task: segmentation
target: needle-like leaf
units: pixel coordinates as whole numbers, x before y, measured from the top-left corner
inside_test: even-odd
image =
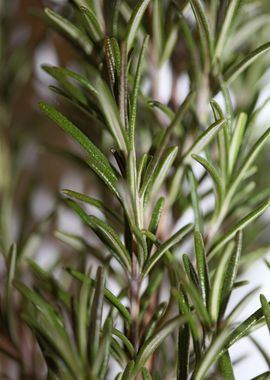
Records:
[[[100,150],[89,140],[87,136],[80,131],[76,126],[53,107],[46,103],[41,102],[40,105],[41,109],[54,121],[70,136],[77,142],[82,146],[88,155],[87,162],[92,169],[106,184],[114,193],[118,195],[118,192],[116,188],[117,178],[108,160]]]
[[[150,356],[155,352],[164,339],[174,331],[174,330],[185,322],[185,317],[175,317],[169,321],[159,329],[156,333],[152,335],[150,339],[147,340],[139,350],[135,364],[134,371],[133,373],[136,374],[138,373],[147,361]]]
[[[219,356],[219,353],[226,343],[226,341],[228,336],[228,332],[225,328],[214,340],[207,351],[205,353],[200,364],[196,369],[191,379],[194,380],[199,380],[204,379],[207,373],[210,368],[217,360]]]
[[[189,164],[193,163],[192,162],[192,155],[196,154],[196,155],[200,153],[211,141],[219,131],[223,128],[226,123],[226,120],[220,120],[214,123],[204,132],[198,137],[191,147],[186,153],[183,158],[184,163]]]
[[[269,333],[270,331],[270,306],[266,299],[264,295],[261,294],[260,297],[260,299],[264,316],[268,327]]]
[[[209,23],[205,12],[199,0],[189,0],[189,2],[191,6],[195,16],[198,26],[200,34],[203,50],[204,58],[205,62],[210,62],[211,60],[212,55],[213,51],[213,43],[211,35]]]
[[[109,289],[105,287],[104,290],[104,296],[107,301],[116,308],[128,323],[132,322],[131,321],[131,317],[129,312],[127,309],[120,301]],[[72,269],[68,269],[68,272],[75,278],[82,282],[86,281],[84,282],[91,284],[91,286],[95,286],[95,281],[89,277],[84,274],[79,272]]]
[[[220,31],[218,37],[215,50],[214,58],[220,59],[222,55],[222,53],[226,44],[226,41],[228,37],[230,30],[230,28],[235,17],[237,11],[239,7],[241,0],[232,0],[227,7],[225,17]]]
[[[146,262],[143,271],[143,276],[146,276],[161,258],[165,253],[167,251],[172,247],[178,243],[180,241],[192,230],[193,226],[192,224],[188,224],[175,233],[175,234],[160,246],[156,251]]]
[[[91,43],[87,36],[76,26],[70,22],[70,21],[63,17],[59,14],[50,9],[46,8],[45,13],[49,20],[56,26],[75,43],[79,45],[87,55],[91,54],[93,48]]]
[[[255,50],[247,55],[244,59],[237,64],[233,64],[224,74],[224,78],[227,84],[231,84],[238,76],[254,62],[262,55],[269,51],[270,47],[270,42],[267,42],[259,47]]]
[[[200,288],[202,296],[205,306],[207,306],[210,287],[208,268],[205,251],[203,239],[201,234],[199,231],[195,231],[194,234],[194,242],[196,258],[197,270]]]
[[[246,336],[251,329],[258,324],[258,323],[264,316],[264,314],[262,308],[259,308],[236,328],[233,331],[228,337],[227,339],[226,346],[227,348],[231,347],[234,343],[243,337]]]
[[[128,25],[127,32],[125,38],[127,45],[127,54],[128,54],[133,45],[134,40],[141,21],[146,9],[150,2],[150,0],[139,0],[136,5],[133,11],[130,19]]]
[[[224,380],[235,380],[234,371],[233,372],[233,367],[230,356],[228,351],[227,351],[220,357],[219,362],[219,367],[224,377]]]
[[[216,271],[211,289],[209,303],[209,311],[212,319],[215,323],[218,319],[220,309],[222,293],[222,289],[226,272],[227,272],[230,261],[233,251],[234,247],[234,243],[230,244],[229,244],[219,263],[219,265]]]
[[[209,161],[202,157],[194,154],[192,156],[193,160],[194,159],[202,165],[207,171],[211,177],[213,181],[214,186],[215,198],[215,211],[218,213],[220,211],[224,195],[222,194],[224,193],[223,188],[222,182],[219,174],[215,167]]]
[[[234,285],[237,273],[239,260],[240,258],[242,247],[242,232],[241,230],[237,233],[236,240],[236,246],[234,251],[230,258],[229,262],[228,263],[227,268],[224,274],[223,284],[220,296],[221,296],[220,303],[220,316],[225,310],[228,302]]]
[[[247,116],[245,113],[241,113],[238,118],[234,129],[232,139],[230,144],[229,153],[229,173],[232,173],[241,145],[247,120]]]
[[[118,235],[113,229],[113,228],[98,218],[94,216],[89,215],[77,204],[73,201],[68,199],[66,201],[69,206],[79,215],[83,222],[87,224],[97,235],[108,249],[112,252],[113,255],[125,269],[130,269],[131,260],[128,252]]]
[[[81,7],[80,9],[84,19],[87,26],[88,31],[91,37],[94,42],[99,42],[104,38],[104,34],[103,31],[95,14],[91,9],[85,7]]]
[[[268,201],[263,202],[259,207],[252,212],[250,213],[241,220],[223,236],[219,238],[215,244],[212,247],[209,252],[209,258],[216,254],[223,246],[235,236],[237,232],[243,229],[249,224],[259,217],[270,205],[270,200],[266,200]]]

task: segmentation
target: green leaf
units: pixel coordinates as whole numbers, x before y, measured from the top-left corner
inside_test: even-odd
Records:
[[[194,242],[196,258],[197,270],[200,288],[202,296],[205,306],[207,306],[209,293],[210,289],[210,284],[209,279],[208,268],[205,251],[203,239],[201,234],[199,231],[195,231],[194,234]]]
[[[188,255],[184,254],[182,257],[184,267],[185,271],[186,274],[191,283],[199,290],[199,282],[197,274],[193,265]]]
[[[104,38],[104,34],[101,26],[100,25],[95,13],[89,8],[81,7],[80,8],[81,12],[89,33],[91,37],[94,42],[99,42]]]
[[[196,320],[194,315],[191,312],[190,307],[188,303],[187,297],[185,297],[182,291],[174,288],[172,290],[172,294],[176,300],[178,304],[178,305],[181,315],[185,316],[187,323],[189,326],[191,330],[194,341],[198,341],[200,337],[200,332],[198,328],[197,320]]]
[[[236,317],[243,311],[246,305],[250,302],[251,302],[251,298],[257,293],[260,288],[258,287],[256,287],[254,288],[246,294],[232,310],[225,319],[229,322],[227,323],[231,323],[235,322]]]
[[[90,141],[86,135],[79,130],[76,126],[53,107],[47,103],[41,102],[40,105],[41,109],[54,121],[70,136],[84,148],[89,157],[87,160],[87,162],[92,169],[105,183],[118,197],[118,192],[116,186],[118,180],[108,160],[100,150]]]
[[[123,151],[126,154],[128,150],[128,141],[126,133],[120,117],[120,114],[114,99],[107,85],[102,79],[98,78],[96,81],[95,86],[97,90],[97,97],[99,104],[100,108],[105,119],[108,127],[119,149]]]
[[[164,254],[167,251],[176,244],[180,241],[192,230],[193,226],[192,224],[188,224],[182,228],[173,235],[157,249],[155,253],[146,261],[143,271],[142,276],[146,276],[161,258]]]
[[[125,38],[126,44],[127,42],[127,54],[128,54],[133,44],[135,37],[143,16],[146,10],[146,9],[150,2],[150,0],[139,0],[136,5],[132,13],[132,14],[128,23],[127,32]]]
[[[235,344],[238,340],[247,335],[252,328],[257,325],[260,320],[264,317],[264,314],[262,308],[259,308],[236,328],[233,331],[228,337],[226,344],[226,348],[228,348]]]
[[[178,108],[174,116],[169,125],[163,133],[161,138],[159,142],[159,145],[155,152],[153,159],[150,162],[147,168],[142,186],[140,190],[140,195],[142,196],[144,194],[147,187],[162,158],[170,139],[171,135],[175,128],[181,121],[185,114],[188,110],[193,102],[195,94],[192,90],[187,96],[182,104]]]
[[[270,367],[270,357],[267,349],[264,348],[261,343],[260,343],[251,335],[250,334],[248,338],[250,339],[250,340],[254,345],[259,352],[261,356],[262,356],[268,367]]]
[[[224,377],[224,380],[235,380],[233,368],[231,361],[230,356],[228,351],[225,351],[222,355],[219,360],[219,367]]]
[[[63,323],[59,315],[49,303],[42,298],[39,294],[16,280],[14,284],[18,291],[28,300],[34,305],[35,309],[39,311],[39,318],[34,319],[28,313],[23,314],[23,317],[31,328],[38,333],[43,335],[46,339],[49,349],[55,351],[57,355],[61,358],[69,369],[73,376],[81,376],[82,371],[80,362],[73,343],[72,345]]]
[[[170,320],[148,339],[139,350],[135,364],[134,371],[135,376],[141,369],[147,361],[151,356],[157,349],[166,337],[172,333],[178,327],[185,322],[185,317],[176,317]]]
[[[121,224],[123,223],[121,216],[110,208],[106,206],[104,202],[84,194],[74,191],[68,189],[65,189],[61,190],[61,193],[71,198],[75,199],[93,206],[102,211],[108,215],[114,220]]]
[[[241,112],[237,120],[233,133],[232,139],[230,144],[229,153],[229,173],[231,174],[235,165],[237,158],[242,142],[246,124],[247,120],[247,114]]]
[[[194,220],[195,230],[197,230],[203,233],[204,227],[202,215],[200,207],[200,201],[198,191],[198,182],[191,168],[189,168],[188,173],[188,179],[190,187],[191,195],[192,206],[194,215]]]
[[[189,0],[189,2],[191,6],[197,22],[201,39],[205,64],[207,61],[208,65],[211,61],[213,47],[213,43],[210,31],[210,28],[208,20],[203,8],[199,0]]]
[[[244,229],[247,225],[251,223],[256,219],[268,208],[270,204],[270,200],[266,200],[268,201],[263,202],[259,207],[252,212],[250,213],[242,219],[223,236],[220,237],[212,247],[209,252],[209,258],[214,256],[223,246],[235,236],[238,231]]]
[[[70,77],[71,78],[75,80],[88,90],[95,98],[97,95],[97,91],[92,85],[89,80],[80,74],[77,73],[66,68],[62,67],[51,66],[47,65],[43,65],[42,67],[47,71],[59,72],[60,73],[64,76]]]
[[[179,326],[178,341],[177,363],[177,380],[188,380],[189,376],[189,364],[190,336],[190,330],[189,326],[186,324],[183,326]]]
[[[13,305],[13,286],[12,284],[15,277],[16,271],[17,251],[17,247],[15,243],[13,243],[10,248],[9,250],[8,257],[8,271],[6,287],[5,299],[6,305],[5,303],[6,308],[8,325],[9,329],[9,333],[16,342],[17,335],[16,333],[15,316],[15,305]]]
[[[237,11],[239,7],[241,0],[232,0],[227,7],[226,12],[222,26],[220,31],[218,37],[215,50],[214,58],[219,59],[221,58],[222,54],[223,51],[227,41],[230,30],[230,28],[235,17]]]
[[[66,75],[65,71],[61,68],[56,67],[47,65],[43,65],[42,68],[50,75],[58,81],[67,92],[68,93],[70,97],[74,98],[80,103],[86,107],[88,106],[88,102],[86,97],[82,91],[77,87],[72,84],[71,83],[71,82],[66,79]]]
[[[121,53],[119,45],[117,41],[113,36],[111,39],[110,37],[110,41],[113,57],[114,62],[115,66],[115,69],[118,75],[119,76],[120,76],[121,70]]]
[[[123,349],[116,339],[112,338],[111,343],[111,351],[110,351],[113,358],[120,366],[124,368],[127,365],[128,361],[129,360],[125,349]]]
[[[156,100],[149,99],[147,102],[147,105],[151,108],[159,110],[159,111],[167,117],[170,122],[172,121],[175,116],[175,112],[168,106]]]
[[[112,47],[111,40],[109,37],[105,37],[104,44],[104,50],[107,68],[109,80],[111,88],[112,93],[114,93],[114,89],[116,80],[115,76],[116,72],[116,64]]]
[[[101,220],[94,216],[89,215],[77,204],[73,201],[68,199],[67,198],[66,203],[79,215],[83,222],[90,226],[90,227],[97,235],[105,245],[112,253],[116,259],[125,269],[130,270],[131,260],[128,252],[118,235],[113,229],[113,228]]]
[[[224,78],[227,84],[231,84],[239,75],[253,63],[262,55],[266,53],[270,48],[270,42],[267,42],[259,47],[255,50],[247,55],[244,59],[237,64],[233,64],[224,74]]]
[[[77,309],[77,331],[79,348],[81,356],[87,361],[87,337],[88,333],[87,328],[90,315],[89,310],[89,301],[92,295],[92,290],[88,281],[84,280],[81,287],[79,297]]]
[[[108,371],[108,366],[110,358],[110,348],[112,333],[113,325],[113,321],[111,317],[108,317],[105,322],[104,324],[100,345],[93,366],[93,375],[96,376],[101,379],[105,379]]]
[[[260,297],[260,301],[262,306],[263,314],[264,314],[267,325],[270,334],[270,307],[268,302],[264,295],[261,294]]]
[[[222,182],[220,178],[220,175],[214,166],[214,165],[204,158],[195,154],[192,154],[192,158],[201,164],[207,171],[213,180],[215,197],[215,208],[216,212],[219,212],[221,207],[224,196],[223,193],[224,193],[223,188]]]
[[[87,55],[90,55],[92,51],[92,45],[90,41],[86,35],[76,26],[69,21],[50,9],[46,8],[44,12],[51,22],[56,26],[75,43],[79,45]]]
[[[122,43],[121,48],[121,63],[119,79],[118,94],[118,104],[120,116],[121,121],[126,131],[128,128],[128,76],[128,72],[129,68],[128,63],[127,48],[126,43]]]
[[[161,56],[164,44],[164,11],[165,13],[164,5],[161,1],[157,0],[155,0],[151,3],[153,3],[152,7],[153,16],[152,31],[153,39],[153,43],[155,47],[157,56],[159,62]]]
[[[183,261],[186,272],[186,274],[179,270],[179,280],[183,282],[183,287],[188,295],[189,295],[192,302],[197,312],[197,314],[201,321],[203,321],[207,326],[211,326],[211,321],[207,309],[204,304],[202,297],[199,291],[199,286],[197,276],[195,271],[187,255],[183,255]]]
[[[185,164],[191,164],[192,162],[192,155],[196,155],[200,153],[210,142],[221,129],[225,126],[226,122],[227,121],[222,119],[215,122],[204,132],[201,134],[193,144],[186,154],[184,155],[183,160]]]
[[[211,289],[210,293],[209,302],[209,310],[211,317],[214,322],[217,322],[220,310],[222,299],[222,293],[223,285],[225,277],[225,273],[227,272],[231,257],[233,253],[234,243],[229,244],[222,256],[218,266],[216,270]]]
[[[151,301],[152,297],[153,294],[158,290],[163,279],[163,274],[162,272],[157,270],[158,271],[154,271],[150,274],[149,279],[148,285],[144,292],[140,298],[140,317],[142,317],[144,313]]]
[[[152,378],[147,368],[145,367],[143,367],[142,370],[142,379],[145,380],[152,380]]]
[[[159,223],[164,206],[165,202],[165,198],[164,197],[160,197],[157,202],[153,210],[148,229],[151,233],[155,235],[157,231]],[[151,240],[148,240],[148,252],[150,253],[152,247],[152,243]]]
[[[238,186],[245,177],[247,172],[250,168],[255,159],[261,150],[268,139],[270,135],[270,129],[269,127],[266,131],[258,140],[253,146],[244,161],[244,162],[240,168],[238,169],[237,174],[234,179],[229,188],[227,197],[232,197],[236,190]]]
[[[223,284],[220,296],[221,296],[220,305],[220,310],[221,316],[225,310],[231,294],[235,281],[237,275],[238,265],[241,253],[242,247],[242,232],[241,230],[237,233],[236,240],[236,248],[233,253],[229,260],[228,264],[227,269],[224,275]]]
[[[133,148],[134,147],[135,131],[136,120],[137,106],[138,97],[140,81],[141,80],[142,70],[143,60],[148,43],[149,39],[149,36],[146,36],[143,43],[140,53],[138,61],[137,68],[134,80],[133,91],[131,97],[130,115],[129,120],[129,136],[130,144]]]
[[[192,380],[201,380],[206,378],[206,375],[211,366],[216,362],[222,349],[226,343],[228,335],[228,333],[227,329],[224,329],[212,342],[206,352],[205,352],[201,362],[195,370],[195,371],[192,377]]]
[[[67,306],[69,306],[71,301],[71,296],[63,287],[56,278],[54,278],[51,272],[47,270],[42,269],[35,261],[31,259],[27,259],[27,263],[28,263],[31,269],[31,270],[36,278],[37,282],[42,289],[49,292],[55,296],[60,301]]]
[[[123,343],[125,347],[128,351],[131,357],[134,357],[135,353],[134,347],[133,346],[129,339],[125,336],[122,332],[115,328],[113,328],[112,333],[114,335],[118,337]]]
[[[160,320],[164,314],[168,305],[166,302],[164,302],[156,306],[156,308],[152,316],[150,321],[146,327],[144,338],[143,342],[144,341],[147,341],[153,334]]]
[[[177,22],[172,23],[172,24],[170,29],[168,35],[166,35],[166,38],[164,42],[164,47],[162,51],[161,52],[160,63],[160,67],[162,67],[170,58],[173,52],[173,48],[174,49],[177,42],[179,30],[179,23]],[[160,1],[158,0],[156,1],[160,3]]]
[[[90,321],[89,330],[89,342],[91,342],[89,346],[89,358],[91,363],[93,364],[98,350],[100,339],[101,322],[102,317],[103,303],[104,279],[104,272],[102,268],[103,267],[99,267],[97,271],[96,280],[95,292],[91,309]]]
[[[178,147],[170,147],[172,148],[168,148],[159,164],[158,165],[153,173],[152,178],[149,178],[149,183],[148,181],[147,186],[145,189],[146,195],[145,193],[145,197],[147,200],[149,196],[152,196],[157,193],[160,189],[173,163],[176,158],[178,150]],[[143,183],[143,189],[145,185]]]
[[[134,378],[133,370],[134,370],[135,363],[132,359],[132,361],[130,361],[127,365],[123,374],[121,380],[133,380]]]
[[[107,301],[113,306],[117,309],[127,322],[130,323],[131,321],[131,317],[129,312],[127,309],[120,301],[109,289],[105,287],[104,290],[104,296]],[[84,282],[84,281],[88,282],[92,285],[90,286],[95,286],[95,281],[89,277],[84,274],[79,272],[72,269],[68,269],[68,271],[72,276],[80,281]]]
[[[268,380],[270,376],[270,371],[267,371],[251,379],[252,380]]]

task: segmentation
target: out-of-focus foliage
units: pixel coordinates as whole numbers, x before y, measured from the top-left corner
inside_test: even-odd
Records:
[[[1,250],[4,264],[1,303],[1,326],[0,349],[3,353],[4,373],[11,378],[83,379],[234,379],[234,358],[230,358],[230,347],[264,323],[269,327],[270,312],[267,294],[260,298],[262,307],[240,323],[237,317],[242,305],[255,293],[242,291],[241,301],[233,308],[230,303],[232,291],[247,284],[237,278],[269,251],[269,221],[265,213],[270,203],[266,148],[270,131],[259,116],[267,105],[263,98],[270,59],[269,24],[270,5],[264,0],[201,1],[119,0],[74,0],[56,4],[49,2],[49,8],[34,10],[35,17],[48,28],[38,43],[51,40],[59,53],[59,66],[53,66],[44,61],[43,69],[51,78],[52,100],[40,102],[40,108],[62,131],[46,124],[52,139],[44,140],[36,135],[36,130],[49,121],[33,110],[31,121],[25,119],[25,109],[18,118],[16,99],[33,67],[33,61],[24,44],[19,49],[9,32],[14,11],[6,1],[1,9],[1,76],[4,80],[1,90],[1,149],[0,154],[1,178]],[[65,172],[71,166],[81,182],[60,191],[61,200],[28,231],[34,219],[28,207],[34,196],[30,183],[36,180],[37,171],[33,169],[25,191],[19,186],[28,166],[22,165],[21,151],[30,141],[37,146],[43,145],[52,163],[66,159]],[[39,265],[37,253],[56,212],[61,217],[69,209],[68,218],[77,218],[83,226],[69,230],[55,223],[54,246],[60,249],[55,240],[63,242],[63,254],[54,258],[53,265]],[[66,135],[72,145],[63,148],[61,141]],[[49,177],[54,168],[45,166],[45,175]],[[262,347],[255,342],[263,357],[267,359]],[[16,198],[25,194],[25,198],[18,205]],[[163,75],[166,68],[168,73],[164,84]],[[65,246],[73,254],[65,255]],[[27,335],[27,348],[22,342]]]

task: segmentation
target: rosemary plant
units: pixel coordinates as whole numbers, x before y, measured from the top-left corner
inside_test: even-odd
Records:
[[[31,330],[39,349],[36,354],[43,364],[37,376],[53,380],[104,379],[126,380],[173,379],[181,380],[234,379],[234,359],[230,355],[230,347],[263,325],[270,327],[270,308],[267,294],[260,296],[261,306],[244,320],[238,320],[238,314],[254,294],[254,289],[248,292],[242,289],[247,283],[241,280],[248,267],[266,254],[269,247],[269,237],[264,233],[268,225],[267,217],[261,217],[270,204],[269,181],[261,181],[261,165],[256,166],[258,154],[263,154],[270,132],[258,118],[266,103],[262,104],[263,78],[269,66],[266,16],[270,11],[269,1],[129,0],[73,0],[66,3],[56,11],[47,7],[41,17],[53,28],[72,44],[77,51],[76,62],[67,67],[44,65],[44,69],[54,80],[51,90],[57,95],[57,105],[40,101],[40,109],[79,146],[81,154],[72,147],[69,154],[85,171],[85,182],[90,177],[86,193],[81,193],[75,188],[61,190],[62,203],[72,211],[85,227],[85,235],[61,230],[54,232],[57,238],[73,247],[75,257],[69,262],[59,261],[51,271],[28,259],[28,267],[35,279],[32,286],[16,277],[14,270],[16,258],[14,245],[11,251],[11,270],[14,286],[23,299],[21,318]],[[168,99],[164,102],[162,74],[167,66],[172,83]],[[236,287],[243,296],[235,307],[229,302]],[[269,366],[270,359],[258,342],[254,341]],[[268,370],[255,379],[269,379],[270,374]]]

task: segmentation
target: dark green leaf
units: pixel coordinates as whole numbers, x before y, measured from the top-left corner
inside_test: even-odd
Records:
[[[152,380],[152,378],[148,370],[146,369],[148,368],[143,367],[142,370],[142,376],[143,380]]]
[[[243,60],[236,64],[234,64],[225,72],[224,77],[227,84],[229,84],[233,82],[240,74],[254,62],[263,54],[270,50],[270,42],[267,42],[259,47],[255,50],[247,55]]]
[[[104,35],[103,31],[95,14],[91,9],[83,7],[80,7],[80,9],[84,18],[86,26],[88,27],[87,29],[91,37],[94,42],[100,42],[104,37]]]
[[[113,229],[113,228],[101,220],[96,217],[89,215],[80,207],[74,201],[67,199],[66,201],[69,206],[80,216],[83,222],[90,226],[97,235],[105,245],[111,251],[114,256],[120,263],[124,268],[130,270],[130,258],[129,254],[121,240],[118,235]]]
[[[161,258],[164,254],[167,251],[173,246],[183,239],[188,233],[192,230],[193,226],[192,224],[188,224],[175,233],[175,234],[160,246],[156,251],[146,262],[143,271],[143,276],[146,276]]]
[[[204,132],[199,136],[188,151],[184,156],[183,159],[186,164],[191,164],[192,160],[192,155],[200,153],[210,142],[219,131],[223,128],[227,121],[222,119],[214,123]]]
[[[128,23],[127,32],[125,38],[125,40],[127,44],[127,54],[128,54],[133,44],[135,37],[143,16],[149,3],[150,3],[150,0],[139,0],[136,5],[133,11],[130,19]]]
[[[126,308],[120,301],[109,289],[105,287],[104,290],[104,296],[107,301],[116,308],[128,323],[132,322],[131,321],[131,317],[129,312]],[[88,282],[92,285],[90,286],[95,286],[95,281],[90,278],[84,274],[71,269],[69,269],[69,272],[72,276],[80,281],[84,282],[84,281]]]
[[[100,333],[102,320],[103,300],[104,278],[104,272],[102,268],[103,267],[99,267],[97,271],[96,280],[95,292],[92,305],[90,318],[89,333],[89,341],[91,342],[89,348],[90,362],[93,364],[98,350],[100,339]]]
[[[185,322],[185,317],[175,317],[169,321],[159,329],[156,333],[152,335],[150,339],[147,340],[139,350],[134,369],[134,374],[137,374],[145,364],[149,358],[157,349],[164,339],[174,331],[178,327]]]
[[[92,45],[90,41],[86,35],[76,26],[73,24],[68,20],[50,9],[46,8],[45,13],[49,20],[74,42],[80,46],[87,55],[90,55],[92,51]]]
[[[249,224],[259,217],[269,206],[270,204],[270,200],[266,200],[268,201],[264,202],[256,209],[241,220],[223,236],[219,238],[215,244],[212,247],[209,252],[209,257],[213,257],[223,246],[235,236],[238,231],[243,229]]]
[[[265,318],[269,332],[270,334],[270,307],[268,302],[264,295],[261,294],[260,297],[260,299],[264,316],[265,316]]]
[[[236,240],[236,247],[228,263],[227,269],[224,275],[223,284],[221,294],[220,306],[221,308],[221,314],[225,311],[227,304],[231,294],[231,292],[234,286],[238,268],[238,265],[241,253],[242,247],[242,232],[241,230],[237,233]]]
[[[200,288],[202,296],[205,306],[207,306],[210,287],[208,268],[205,251],[203,239],[201,234],[199,231],[195,231],[194,234],[194,242],[196,258],[197,270]]]
[[[230,357],[229,352],[227,351],[225,351],[222,355],[219,360],[219,367],[224,377],[224,380],[235,380],[232,363]]]
[[[117,196],[118,192],[116,188],[117,178],[108,160],[100,150],[89,140],[87,136],[80,131],[76,126],[53,107],[45,103],[41,102],[40,105],[41,109],[54,121],[70,136],[84,148],[89,157],[87,161],[89,165],[92,169],[106,184]]]

